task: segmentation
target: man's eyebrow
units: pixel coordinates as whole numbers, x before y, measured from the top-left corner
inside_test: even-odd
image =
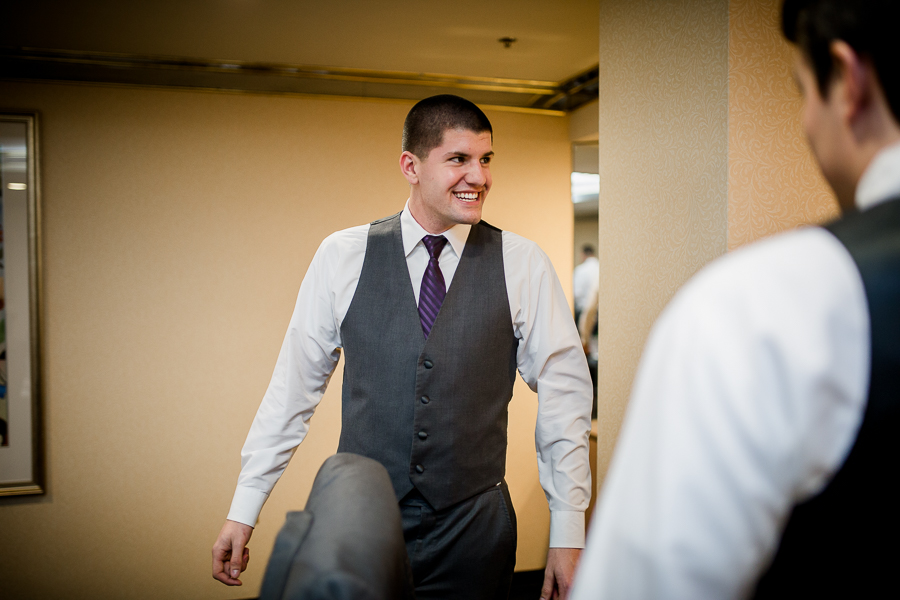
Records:
[[[452,157],[456,156],[468,158],[472,156],[471,154],[461,151],[450,151],[445,154],[445,157]],[[492,157],[495,155],[494,151],[490,151],[480,156],[483,158],[486,157]]]

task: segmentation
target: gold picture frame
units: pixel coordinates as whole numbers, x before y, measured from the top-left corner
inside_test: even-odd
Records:
[[[0,422],[0,496],[44,494],[43,434],[40,388],[40,194],[38,170],[38,116],[36,112],[0,110]]]

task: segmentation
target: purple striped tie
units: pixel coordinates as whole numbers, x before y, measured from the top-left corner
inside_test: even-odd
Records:
[[[426,339],[429,335],[446,294],[446,287],[444,278],[439,265],[439,257],[448,240],[443,236],[426,235],[422,240],[430,255],[430,259],[426,267],[422,280],[420,291],[418,308],[423,332]]]

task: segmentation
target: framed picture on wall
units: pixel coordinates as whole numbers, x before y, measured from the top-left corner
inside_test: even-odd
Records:
[[[39,230],[39,182],[37,170],[37,137],[38,118],[36,113],[0,111],[0,495],[40,494],[44,492],[42,423],[40,407],[39,346],[40,283]]]

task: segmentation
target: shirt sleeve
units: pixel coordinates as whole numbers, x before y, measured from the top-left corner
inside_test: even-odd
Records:
[[[812,229],[789,234],[737,251],[707,267],[675,296],[651,332],[635,381],[630,402],[573,592],[573,598],[740,598],[752,593],[755,581],[772,556],[793,505],[820,491],[846,458],[861,423],[868,383],[868,316],[862,283],[851,259],[839,242],[822,229]]]
[[[340,322],[346,310],[347,298],[351,298],[357,282],[365,246],[365,231],[355,228],[327,237],[319,247],[301,284],[296,303],[269,385],[252,424],[241,453],[242,466],[228,518],[254,527],[264,503],[299,445],[307,434],[310,420],[323,395],[341,354]]]
[[[535,432],[539,477],[547,498],[551,514],[550,547],[582,548],[584,544],[584,513],[590,500],[591,482],[588,448],[593,390],[585,355],[561,285],[548,257],[536,244],[515,234],[503,232],[504,264],[514,330],[519,342],[517,352],[518,370],[529,387],[538,394],[538,409]]]

